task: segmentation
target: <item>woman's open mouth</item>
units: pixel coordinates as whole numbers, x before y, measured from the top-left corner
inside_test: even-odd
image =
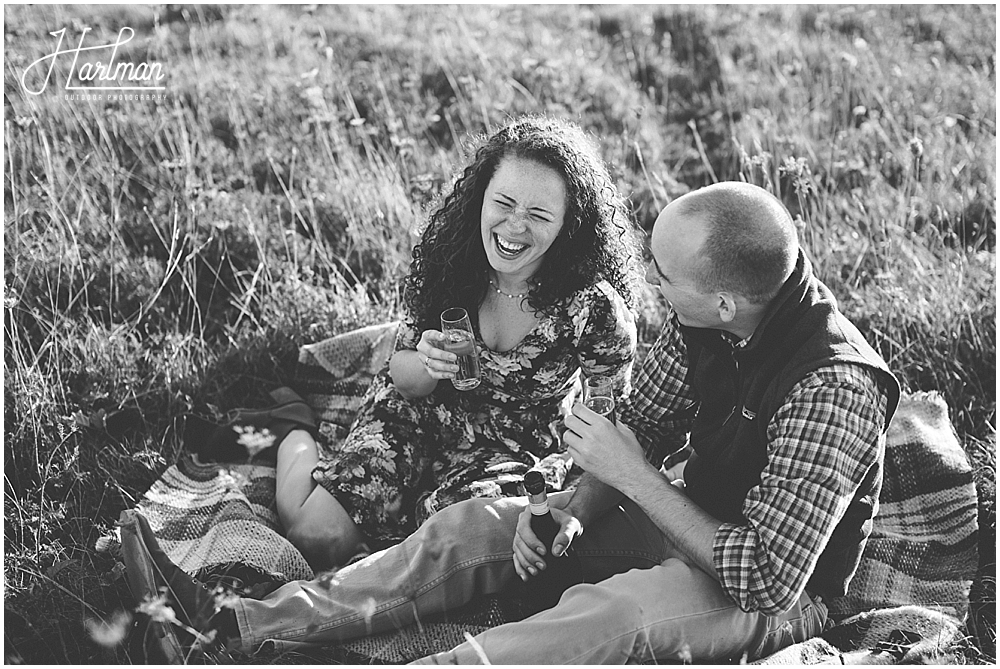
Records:
[[[505,258],[512,259],[517,257],[523,253],[529,246],[525,244],[521,244],[507,241],[501,238],[497,233],[493,234],[495,245],[499,254]]]

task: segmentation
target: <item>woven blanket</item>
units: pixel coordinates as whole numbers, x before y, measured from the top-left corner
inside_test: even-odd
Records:
[[[904,606],[894,608],[878,609],[850,617],[827,630],[821,636],[788,647],[754,663],[766,665],[862,664],[961,664],[966,646],[960,621],[952,616],[930,608],[917,606]]]
[[[897,650],[905,645],[891,633],[923,644],[924,658],[954,643],[968,608],[969,589],[977,567],[977,500],[970,466],[950,424],[945,403],[936,393],[921,393],[904,397],[888,432],[884,484],[874,530],[848,595],[829,603],[833,620],[842,621],[821,637],[787,649],[766,661],[794,664],[853,661],[858,650],[874,650],[880,643]],[[188,455],[169,468],[136,506],[147,517],[164,550],[180,567],[204,580],[215,574],[232,574],[234,565],[242,567],[245,588],[236,591],[253,597],[253,585],[314,577],[312,571],[297,550],[282,536],[274,504],[274,469],[269,466],[201,464]],[[391,353],[397,324],[387,323],[351,332],[301,348],[295,388],[314,409],[328,444],[345,436],[367,386]],[[519,608],[492,597],[467,608],[407,629],[358,640],[336,648],[336,659],[399,663],[451,648],[487,628],[519,618]],[[903,657],[884,652],[875,659],[898,661]]]
[[[887,432],[884,479],[872,532],[865,549],[862,561],[846,596],[830,603],[830,614],[841,617],[861,613],[872,609],[917,604],[931,606],[963,619],[968,611],[970,588],[978,566],[978,532],[977,497],[971,466],[950,422],[946,403],[938,393],[916,393],[903,397]]]

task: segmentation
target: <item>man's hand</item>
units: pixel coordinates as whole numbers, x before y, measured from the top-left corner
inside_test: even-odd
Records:
[[[557,557],[563,555],[575,537],[581,534],[583,530],[581,522],[574,516],[561,508],[550,504],[550,511],[553,517],[560,525],[560,530],[557,534],[551,547],[544,546],[531,529],[531,510],[526,506],[519,517],[513,545],[515,570],[523,582],[545,568],[544,556],[550,551]]]
[[[577,465],[606,484],[628,495],[629,484],[635,481],[637,473],[650,466],[637,439],[630,429],[622,423],[613,424],[607,419],[592,411],[581,403],[573,405],[572,414],[564,418],[567,430],[564,434],[564,442]]]

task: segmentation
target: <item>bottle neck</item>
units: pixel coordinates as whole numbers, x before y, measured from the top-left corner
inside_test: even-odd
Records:
[[[530,512],[534,515],[544,515],[548,513],[549,509],[547,501],[547,496],[544,492],[537,495],[528,495]]]

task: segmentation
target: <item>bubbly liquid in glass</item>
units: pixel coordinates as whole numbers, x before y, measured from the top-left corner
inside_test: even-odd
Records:
[[[452,380],[454,387],[459,390],[470,390],[477,387],[480,383],[480,366],[473,339],[472,334],[461,330],[446,330],[447,339],[444,344],[444,348],[458,356],[456,363],[460,369]]]
[[[606,417],[610,420],[614,420],[614,402],[613,398],[604,396],[595,396],[587,399],[585,405],[594,412]]]

